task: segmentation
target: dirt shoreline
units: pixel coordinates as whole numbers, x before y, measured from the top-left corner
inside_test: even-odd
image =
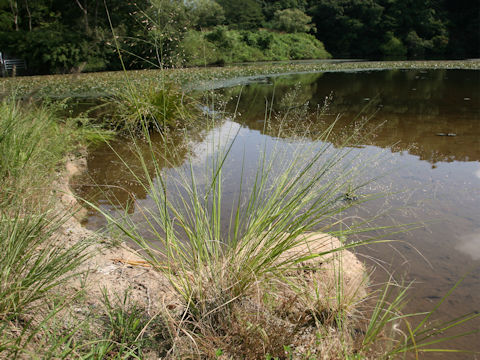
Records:
[[[103,297],[102,292],[104,288],[112,299],[123,297],[124,293],[128,290],[132,301],[147,309],[148,314],[152,315],[166,304],[169,308],[181,306],[176,299],[175,294],[168,281],[163,275],[153,269],[138,255],[134,249],[125,244],[121,244],[117,247],[111,247],[109,240],[81,225],[80,219],[85,216],[86,210],[80,206],[69,184],[72,178],[86,171],[87,167],[86,158],[86,152],[82,150],[82,155],[78,157],[69,156],[65,164],[65,170],[58,180],[56,186],[60,195],[59,207],[74,213],[62,226],[57,234],[63,243],[70,244],[80,241],[88,241],[92,243],[87,250],[93,255],[87,258],[78,271],[85,274],[81,277],[75,277],[69,284],[72,290],[78,290],[82,289],[86,292],[87,306],[96,307],[100,304]]]

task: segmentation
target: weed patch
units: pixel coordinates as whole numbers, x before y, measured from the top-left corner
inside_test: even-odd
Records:
[[[116,131],[126,133],[141,134],[145,131],[154,131],[161,132],[168,128],[177,128],[186,126],[194,117],[199,111],[193,99],[182,92],[180,88],[172,83],[165,83],[157,84],[152,82],[148,84],[141,84],[134,87],[129,87],[111,96],[106,103],[107,107],[107,111],[112,112],[104,117],[108,125]]]

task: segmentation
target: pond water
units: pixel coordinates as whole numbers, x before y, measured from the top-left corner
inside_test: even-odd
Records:
[[[364,135],[352,150],[368,163],[368,176],[382,176],[364,191],[389,193],[385,198],[368,203],[344,215],[370,218],[383,212],[374,222],[376,226],[413,223],[421,225],[414,230],[389,236],[399,242],[360,248],[357,252],[375,271],[372,276],[373,282],[382,282],[388,278],[386,269],[407,283],[413,281],[407,312],[429,311],[462,276],[466,275],[463,282],[438,310],[433,321],[442,321],[470,312],[480,312],[480,72],[465,70],[396,70],[388,71],[319,73],[262,78],[245,86],[216,90],[226,99],[232,99],[225,107],[231,113],[238,106],[236,117],[227,119],[210,131],[199,131],[188,135],[188,140],[181,134],[173,135],[170,145],[177,148],[176,157],[167,159],[163,165],[166,172],[184,166],[189,158],[196,164],[202,164],[208,143],[215,139],[226,144],[236,133],[236,140],[225,168],[226,182],[225,197],[234,196],[239,184],[239,172],[243,165],[246,172],[256,167],[260,150],[264,144],[288,147],[296,146],[298,131],[307,136],[301,144],[315,144],[315,136],[336,120],[337,124],[328,140],[337,148],[350,132],[362,126]],[[110,202],[113,196],[120,206],[135,198],[136,205],[148,207],[151,200],[146,190],[140,186],[120,162],[118,154],[133,168],[140,167],[128,144],[119,140],[110,147],[102,146],[90,153],[86,176],[76,180],[78,193],[115,212],[116,206]],[[450,343],[459,348],[480,351],[480,337],[476,335]],[[96,230],[104,225],[104,219],[91,210],[85,225]],[[279,119],[290,119],[283,134],[274,136]],[[477,320],[464,327],[465,331],[479,329]],[[461,354],[457,358],[474,358],[474,355]],[[451,354],[443,358],[454,358]]]

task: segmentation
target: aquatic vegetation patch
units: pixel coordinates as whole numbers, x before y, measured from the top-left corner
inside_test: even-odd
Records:
[[[241,66],[235,65],[223,67],[172,69],[142,70],[107,72],[76,74],[5,78],[0,79],[0,97],[4,97],[14,93],[23,98],[63,98],[67,97],[90,98],[112,95],[118,92],[124,91],[128,82],[134,85],[143,83],[169,81],[186,88],[204,87],[202,85],[217,81],[250,76],[331,71],[349,71],[391,69],[480,69],[480,61],[471,60],[455,61],[402,61],[352,62],[324,62],[290,63],[258,63],[246,64]]]
[[[149,131],[162,131],[167,128],[171,128],[182,127],[192,120],[194,116],[199,110],[192,97],[188,96],[175,84],[162,82],[158,83],[151,82],[146,84],[140,84],[134,87],[128,87],[122,91],[118,91],[105,100],[107,106],[106,113],[103,117],[106,123],[112,128],[119,132],[125,132],[142,133],[146,129]]]

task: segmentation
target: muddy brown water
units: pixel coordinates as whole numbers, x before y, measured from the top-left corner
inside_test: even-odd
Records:
[[[433,326],[466,313],[480,311],[480,72],[467,70],[397,70],[341,73],[321,73],[262,78],[245,86],[215,90],[231,100],[225,107],[231,114],[238,104],[237,116],[228,118],[212,130],[203,130],[188,135],[188,141],[183,134],[173,135],[169,147],[177,147],[176,156],[165,160],[162,165],[167,173],[184,166],[191,161],[198,170],[206,158],[206,149],[213,138],[226,144],[237,135],[224,171],[226,175],[225,200],[234,196],[239,184],[239,172],[243,165],[245,172],[256,168],[260,149],[296,146],[295,132],[306,135],[306,143],[315,145],[316,135],[336,119],[337,123],[329,140],[337,147],[352,130],[365,123],[361,119],[369,118],[364,127],[365,135],[352,151],[370,163],[368,176],[383,176],[363,191],[389,193],[386,197],[344,215],[368,218],[382,211],[387,214],[374,221],[376,226],[412,223],[421,224],[418,229],[389,236],[397,242],[358,249],[359,254],[375,271],[371,277],[376,284],[388,279],[388,272],[412,285],[406,312],[427,312],[465,275],[464,280],[432,317]],[[134,214],[137,208],[152,206],[147,190],[139,186],[119,159],[118,153],[133,169],[141,167],[126,141],[118,141],[109,146],[99,147],[89,154],[87,175],[76,181],[78,193],[91,199],[105,209],[115,213],[118,205],[133,204],[129,211]],[[438,347],[454,347],[480,352],[480,338],[479,334],[458,339]],[[97,212],[90,211],[85,226],[97,230],[106,224]],[[292,120],[286,126],[292,130],[281,136],[271,136],[281,117]],[[462,332],[480,329],[479,321],[475,320],[462,327]],[[441,358],[476,359],[472,354],[450,355]],[[159,139],[154,137],[159,151],[164,147]],[[422,358],[440,357],[425,354]],[[323,107],[328,96],[328,108]]]

